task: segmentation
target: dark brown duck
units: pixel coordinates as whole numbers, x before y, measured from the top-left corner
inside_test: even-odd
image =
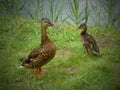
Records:
[[[41,68],[42,66],[46,64],[51,60],[52,60],[55,55],[56,49],[56,47],[53,42],[49,39],[47,35],[47,31],[46,31],[49,26],[53,26],[53,25],[49,19],[44,18],[42,19],[41,20],[41,44],[32,50],[27,57],[20,59],[21,63],[22,61],[22,66],[26,68],[30,68],[32,69],[36,68],[36,76],[38,77],[40,76],[41,78],[41,75],[39,75],[39,72],[44,72]]]
[[[95,39],[94,39],[92,35],[89,34],[85,31],[87,31],[87,27],[85,23],[81,24],[78,28],[78,29],[82,29],[81,33],[80,34],[81,41],[83,45],[86,49],[87,54],[91,53],[91,52],[97,55],[100,55],[99,47],[98,46]]]

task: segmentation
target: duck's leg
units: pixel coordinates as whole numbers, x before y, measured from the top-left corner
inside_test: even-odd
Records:
[[[41,69],[41,67],[37,69],[36,70],[36,74],[35,74],[37,78],[41,78],[46,71]],[[40,75],[39,73],[40,71]]]
[[[84,46],[86,50],[87,55],[89,55],[89,51],[87,45],[84,45]]]
[[[42,76],[43,75],[38,73],[40,72],[39,69],[36,69],[36,74],[34,75],[38,78],[41,78]]]
[[[39,71],[39,72],[43,72],[43,73],[47,71],[45,70],[43,70],[40,66]]]
[[[36,69],[35,76],[38,77],[39,77],[39,69]]]

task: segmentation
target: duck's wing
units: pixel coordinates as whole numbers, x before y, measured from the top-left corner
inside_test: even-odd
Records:
[[[38,46],[35,48],[29,53],[28,58],[31,59],[29,58],[34,58],[39,57],[37,56],[41,53],[39,52],[42,51],[42,47]]]
[[[22,60],[22,66],[26,67],[27,68],[34,68],[38,66],[40,65],[38,65],[41,60],[42,62],[43,57],[42,59],[42,53],[41,53],[43,50],[43,48],[39,46],[35,48],[29,53],[29,55]]]
[[[95,52],[99,54],[100,53],[99,48],[96,41],[93,36],[88,34],[87,37],[88,35],[89,40],[90,44],[91,42],[92,48],[94,51]]]
[[[88,41],[94,46],[96,46],[97,45],[96,41],[92,35],[88,34],[87,33]]]

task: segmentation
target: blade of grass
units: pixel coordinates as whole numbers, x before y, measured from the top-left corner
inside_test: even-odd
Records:
[[[88,17],[88,0],[86,0],[86,4],[85,11],[85,22],[87,25]]]
[[[82,9],[80,12],[80,6],[79,8],[80,4],[79,5],[80,1],[78,0],[72,0],[74,1],[69,1],[69,7],[70,15],[67,16],[71,19],[69,20],[71,20],[75,23],[74,24],[78,25],[81,21],[81,20],[86,19],[87,21],[87,17],[85,15],[84,17],[85,11],[85,9]],[[82,16],[83,14],[83,18]]]

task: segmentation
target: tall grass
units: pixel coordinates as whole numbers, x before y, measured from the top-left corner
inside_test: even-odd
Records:
[[[2,11],[5,11],[5,16],[6,14],[9,15],[20,15],[20,13],[23,9],[24,8],[24,4],[21,3],[21,0],[16,0],[18,1],[14,0],[10,1],[12,0],[2,0],[0,1],[1,5]]]
[[[0,3],[1,16],[2,15],[19,15],[24,16],[25,14],[28,18],[28,15],[30,18],[38,20],[39,19],[45,17],[50,19],[54,22],[58,22],[57,21],[64,23],[74,24],[78,25],[82,22],[89,23],[93,22],[95,26],[101,27],[105,25],[106,27],[110,27],[115,26],[119,28],[119,22],[120,14],[120,10],[116,7],[118,0],[109,0],[111,1],[103,0],[99,0],[94,2],[90,0],[91,1],[85,0],[86,1],[80,0],[65,0],[67,1],[61,0],[30,0],[28,3],[26,0],[20,1],[22,0],[1,0]],[[81,4],[84,3],[83,5]],[[91,21],[88,21],[89,20]]]
[[[92,1],[90,1],[90,7],[91,5],[90,9],[91,7],[90,12],[89,16],[91,17],[91,18],[95,26],[99,27],[102,26],[103,21],[102,23],[101,20],[101,7],[97,7],[97,5],[94,5]],[[94,2],[94,3],[98,3],[96,2],[98,1]]]
[[[106,26],[111,28],[117,20],[119,18],[120,14],[120,10],[117,10],[116,6],[117,2],[117,0],[110,0],[109,2],[104,0],[98,0],[99,2],[107,13],[107,17],[108,23],[107,21]]]
[[[38,19],[39,17],[43,17],[43,5],[41,4],[43,4],[41,0],[37,0],[37,3],[35,13],[35,19]]]
[[[70,0],[69,2],[69,6],[70,14],[68,16],[74,24],[79,25],[81,21],[85,20],[85,23],[87,23],[88,19],[88,0],[86,0],[86,3],[83,7],[85,6],[86,7],[81,9],[80,6],[81,1],[79,0]]]
[[[48,9],[49,7],[48,11],[47,15],[49,15],[47,17],[49,18],[54,22],[60,21],[60,18],[59,20],[61,13],[62,15],[62,12],[65,7],[66,3],[62,3],[65,1],[59,0],[61,1],[56,0],[58,1],[54,0],[48,0]]]
[[[37,0],[36,2],[33,0],[30,1],[32,6],[31,8],[26,7],[25,9],[28,14],[30,17],[31,18],[37,20],[40,18],[43,18],[44,13],[42,12],[44,11],[43,2],[42,0]],[[33,8],[34,8],[34,10],[30,10]]]
[[[89,13],[88,12],[88,0],[86,0],[86,4],[85,11],[85,22],[87,25]]]
[[[81,13],[79,13],[79,7],[80,1],[78,0],[69,0],[69,5],[70,15],[67,16],[72,20],[73,24],[74,22],[77,26],[79,24],[81,20],[82,12],[84,12],[84,10],[81,11]]]

